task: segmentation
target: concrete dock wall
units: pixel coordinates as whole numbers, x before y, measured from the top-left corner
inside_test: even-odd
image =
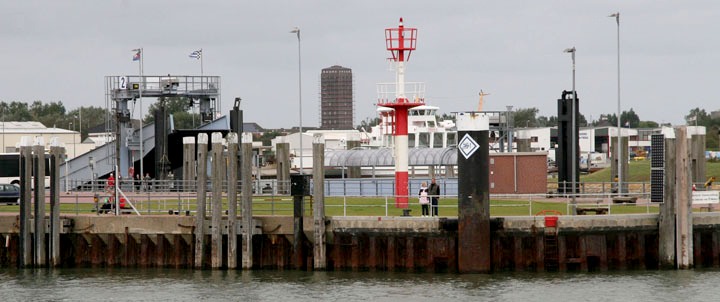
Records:
[[[659,267],[658,215],[653,214],[637,215],[589,216],[559,216],[556,227],[546,227],[545,217],[491,217],[491,253],[492,271],[579,271],[641,269],[655,269]],[[458,221],[452,218],[386,217],[329,217],[325,220],[327,270],[359,270],[434,272],[458,272]],[[152,267],[193,268],[195,258],[195,216],[61,216],[60,255],[61,267]],[[299,267],[309,270],[313,268],[313,242],[305,242],[300,245],[304,250],[305,259],[295,260],[293,246],[293,218],[278,216],[254,216],[253,221],[252,263],[254,269],[288,269]],[[695,267],[720,267],[720,213],[693,213],[693,257]],[[0,216],[0,267],[16,267],[19,259],[19,239],[18,216]],[[304,231],[309,239],[313,238],[313,224],[304,224]],[[227,251],[227,229],[225,224],[222,233],[223,250]],[[209,254],[210,235],[203,241],[209,246],[204,249]],[[203,257],[206,267],[210,267],[210,257]],[[238,245],[243,237],[236,234]],[[226,259],[222,266],[227,267]]]

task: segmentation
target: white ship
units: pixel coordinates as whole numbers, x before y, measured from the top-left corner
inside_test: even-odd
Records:
[[[422,105],[409,109],[408,114],[408,148],[443,148],[455,146],[457,143],[457,129],[455,123],[451,120],[446,120],[438,121],[437,118],[438,107],[427,105]],[[393,146],[393,137],[392,133],[393,121],[393,109],[379,105],[377,111],[380,116],[380,123],[372,127],[370,132],[363,135],[363,141],[366,146],[373,148],[388,148]]]

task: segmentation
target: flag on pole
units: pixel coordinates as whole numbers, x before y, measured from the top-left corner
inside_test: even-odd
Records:
[[[190,58],[199,59],[202,57],[202,49],[194,51],[189,55]]]
[[[141,49],[133,49],[134,52],[136,52],[133,56],[133,61],[139,61],[141,58]]]

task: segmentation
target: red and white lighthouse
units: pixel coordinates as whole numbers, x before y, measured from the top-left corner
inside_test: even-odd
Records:
[[[418,106],[424,105],[424,96],[420,95],[409,95],[415,91],[406,91],[405,72],[405,64],[409,59],[411,52],[416,49],[417,28],[405,28],[401,17],[397,28],[389,28],[385,30],[386,40],[386,48],[392,55],[391,60],[396,64],[396,78],[394,93],[394,99],[384,98],[380,98],[377,105],[394,109],[393,115],[392,130],[394,138],[395,183],[396,207],[401,208],[408,208],[408,109]]]

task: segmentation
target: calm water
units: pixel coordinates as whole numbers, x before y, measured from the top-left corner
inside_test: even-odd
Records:
[[[573,273],[472,275],[440,274],[316,272],[274,271],[235,272],[146,269],[88,269],[28,270],[0,269],[0,301],[250,301],[482,301],[720,301],[720,271],[707,271],[703,270],[606,273]]]

